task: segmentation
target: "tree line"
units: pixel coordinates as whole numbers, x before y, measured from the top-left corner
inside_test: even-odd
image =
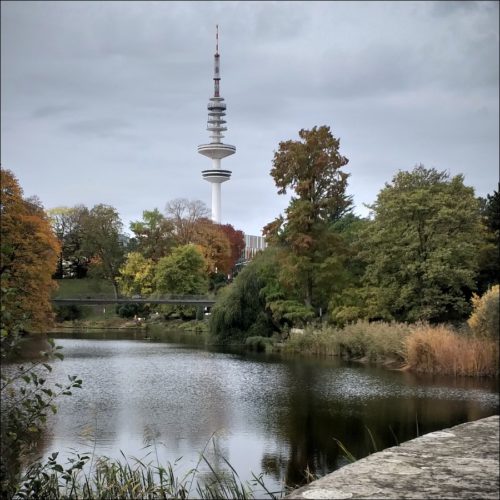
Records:
[[[229,224],[222,225],[212,222],[208,217],[208,210],[200,200],[177,199],[167,203],[163,214],[157,208],[143,211],[142,219],[130,222],[131,238],[125,234],[118,212],[111,206],[100,204],[90,209],[82,205],[73,207],[59,207],[48,211],[56,235],[61,245],[55,278],[83,278],[88,276],[106,278],[113,286],[116,295],[150,295],[155,292],[193,294],[206,292],[220,283],[224,283],[233,271],[244,247],[243,233]]]
[[[482,294],[499,280],[499,195],[497,190],[485,198],[476,197],[473,188],[465,185],[463,175],[450,176],[448,172],[418,165],[409,171],[400,171],[381,189],[366,218],[354,214],[352,197],[346,194],[349,175],[343,169],[349,160],[340,153],[340,142],[326,125],[299,132],[299,139],[281,142],[274,156],[271,172],[279,194],[292,193],[291,200],[284,212],[263,228],[269,246],[224,291],[214,309],[211,320],[211,332],[222,341],[240,340],[253,335],[266,336],[322,318],[338,326],[361,320],[378,320],[408,322],[426,321],[431,323],[463,321],[471,313],[471,301],[475,293]]]
[[[227,275],[233,275],[244,245],[243,233],[229,225],[218,225],[209,220],[207,207],[201,202],[178,199],[167,202],[163,213],[156,208],[142,212],[142,218],[130,223],[131,236],[126,235],[117,210],[109,205],[59,207],[46,212],[37,198],[25,199],[13,173],[2,169],[2,287],[16,291],[7,307],[12,318],[25,317],[24,323],[36,329],[46,324],[51,315],[49,298],[55,286],[50,278],[81,278],[98,275],[112,283],[115,294],[148,296],[166,293],[195,294],[222,289],[211,319],[211,330],[220,340],[245,337],[251,332],[266,336],[322,318],[340,326],[360,319],[411,322],[460,322],[470,314],[473,294],[482,294],[499,280],[499,196],[496,190],[485,198],[476,197],[473,188],[464,184],[464,177],[419,165],[408,171],[398,171],[380,191],[366,218],[354,214],[352,197],[347,194],[349,174],[343,171],[349,160],[340,153],[340,143],[327,125],[299,131],[299,139],[280,142],[270,170],[279,194],[292,193],[289,206],[262,230],[269,246],[243,270],[228,287]]]

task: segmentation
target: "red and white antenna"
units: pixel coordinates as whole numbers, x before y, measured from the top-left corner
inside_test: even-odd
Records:
[[[222,142],[223,137],[223,132],[227,131],[226,122],[224,118],[226,114],[226,105],[223,97],[220,96],[220,68],[219,41],[218,25],[216,25],[216,52],[214,56],[214,95],[209,99],[208,110],[207,130],[210,134],[210,143],[198,145],[198,152],[212,160],[212,168],[208,170],[202,170],[202,178],[212,184],[212,220],[217,223],[221,223],[221,184],[229,180],[232,172],[221,168],[221,160],[235,153],[236,147]]]

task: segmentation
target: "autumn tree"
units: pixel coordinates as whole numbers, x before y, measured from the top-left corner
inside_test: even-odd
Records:
[[[92,256],[91,265],[91,271],[95,276],[99,276],[111,282],[115,293],[115,297],[118,297],[118,283],[117,278],[119,274],[119,270],[123,262],[125,254],[125,246],[124,237],[122,233],[122,223],[115,208],[104,204],[100,204],[93,207],[85,216],[82,221],[83,229],[83,251]]]
[[[2,346],[7,339],[14,325],[22,324],[25,329],[33,331],[43,331],[52,323],[53,315],[50,299],[55,286],[52,276],[56,269],[60,247],[56,237],[52,231],[48,218],[40,204],[23,199],[23,192],[11,170],[0,170],[1,182],[0,216],[1,253],[0,272],[2,295],[2,321],[5,329],[2,333]]]
[[[147,259],[151,259],[155,262],[169,253],[174,243],[174,225],[172,221],[168,219],[156,209],[143,211],[142,220],[138,221],[134,221],[130,223],[130,228],[134,234],[137,244],[136,250],[142,254]]]
[[[367,246],[364,255],[367,265],[361,291],[365,317],[392,319],[400,321],[446,321],[465,318],[470,311],[470,300],[478,269],[478,251],[485,237],[480,217],[479,205],[472,188],[464,185],[462,174],[450,178],[448,173],[418,165],[411,172],[401,171],[379,192],[376,202],[370,207],[374,218],[363,235]]]
[[[300,140],[290,140],[279,143],[279,149],[275,153],[271,173],[280,194],[286,194],[290,189],[293,194],[284,216],[280,216],[264,228],[264,233],[270,245],[277,245],[289,249],[288,255],[283,262],[283,276],[288,282],[289,289],[298,290],[305,304],[318,306],[326,300],[325,289],[319,286],[319,280],[324,280],[328,275],[328,280],[335,279],[335,273],[341,263],[338,258],[340,237],[330,228],[331,223],[340,218],[352,204],[351,198],[346,195],[348,174],[341,170],[349,161],[339,153],[340,141],[333,136],[328,126],[299,131]]]
[[[226,274],[230,271],[231,261],[231,248],[229,240],[225,233],[219,225],[206,218],[198,220],[194,225],[194,229],[192,241],[199,249],[205,260],[206,266],[205,268],[207,273],[221,273]]]
[[[227,267],[229,271],[233,271],[237,263],[241,257],[243,251],[245,247],[244,233],[240,230],[236,230],[231,224],[226,224],[219,226],[226,236],[229,242],[231,254],[230,255],[230,259]]]
[[[140,295],[147,296],[153,293],[154,289],[155,262],[151,259],[146,258],[140,252],[129,252],[119,271],[119,275],[117,278],[118,285],[121,293],[127,296]]]
[[[199,220],[208,218],[209,212],[205,204],[198,200],[189,200],[182,198],[178,198],[167,203],[165,209],[166,217],[173,225],[173,234],[176,245],[185,245],[193,243],[196,229],[196,225]]]

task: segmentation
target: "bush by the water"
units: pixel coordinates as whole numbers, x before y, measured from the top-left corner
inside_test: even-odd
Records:
[[[472,299],[473,309],[473,313],[467,322],[474,336],[481,338],[499,339],[500,320],[499,316],[500,302],[500,285],[495,285],[481,296],[473,295]]]
[[[274,343],[272,339],[268,337],[255,336],[251,337],[246,337],[245,344],[246,348],[252,351],[260,352],[264,352],[271,351],[273,347]]]

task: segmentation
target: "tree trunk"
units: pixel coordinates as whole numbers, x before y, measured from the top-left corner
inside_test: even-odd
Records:
[[[115,279],[111,279],[112,283],[114,292],[114,298],[117,299],[118,299],[118,285]]]

